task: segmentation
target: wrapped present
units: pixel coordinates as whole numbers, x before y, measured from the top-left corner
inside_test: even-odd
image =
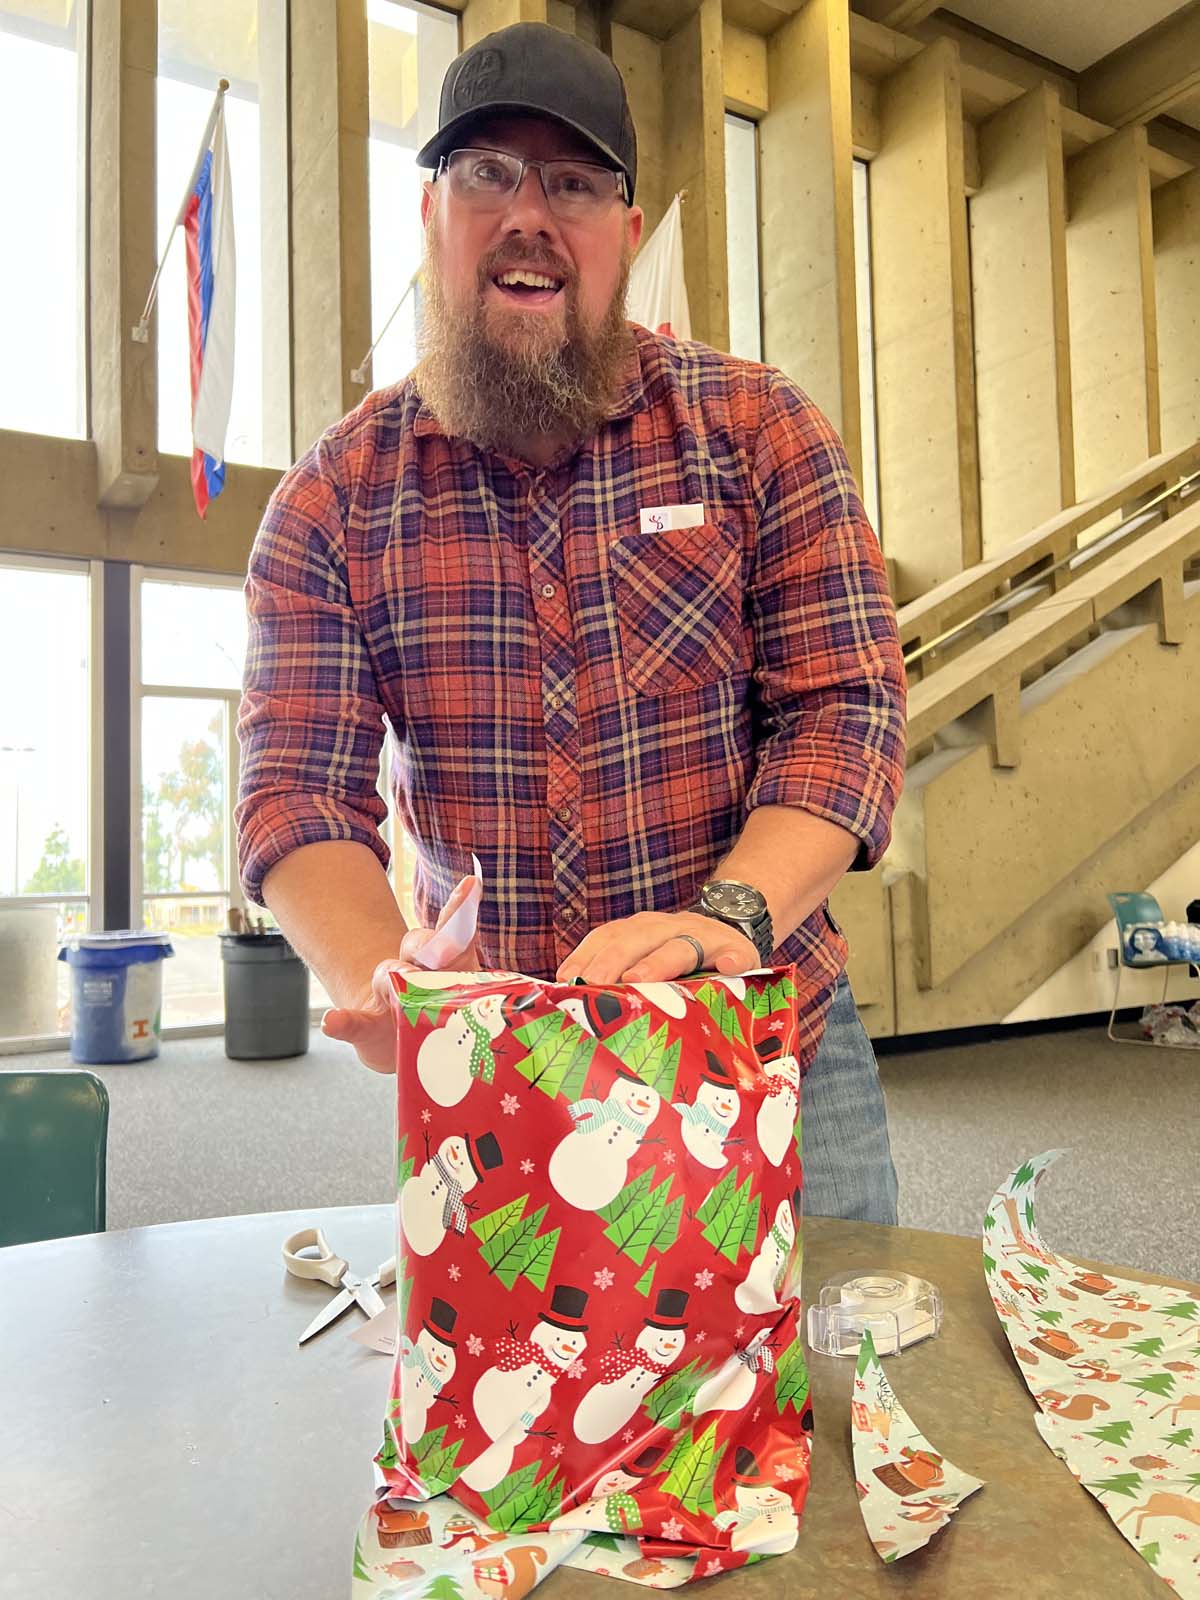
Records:
[[[811,1416],[798,1301],[802,1178],[794,979],[790,967],[745,976],[602,988],[488,974],[395,975],[397,1026],[399,1335],[382,1448],[376,1458],[386,1502],[434,1512],[433,1549],[405,1548],[431,1580],[450,1573],[464,1595],[498,1593],[518,1567],[536,1580],[563,1562],[661,1588],[792,1548],[807,1488]],[[372,1577],[375,1527],[366,1521],[356,1551],[355,1577]],[[399,1524],[374,1518],[394,1542]]]

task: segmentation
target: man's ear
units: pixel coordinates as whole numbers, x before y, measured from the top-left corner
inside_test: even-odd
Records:
[[[644,217],[644,213],[640,207],[633,206],[629,208],[626,220],[627,236],[631,253],[636,253],[642,236]]]
[[[424,180],[422,184],[421,213],[422,226],[427,226],[429,213],[431,208],[435,201],[434,183],[429,180]]]

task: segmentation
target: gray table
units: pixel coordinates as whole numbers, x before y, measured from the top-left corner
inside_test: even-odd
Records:
[[[349,1596],[352,1532],[372,1497],[371,1458],[378,1441],[390,1363],[345,1338],[349,1317],[301,1350],[294,1342],[326,1289],[287,1278],[278,1253],[286,1235],[314,1220],[358,1267],[372,1266],[392,1252],[392,1209],[384,1206],[215,1219],[0,1249],[0,1596],[10,1600],[339,1600]],[[886,1363],[897,1391],[936,1448],[987,1483],[928,1549],[885,1568],[867,1543],[852,1482],[848,1411],[851,1363],[816,1357],[813,1364],[816,1435],[812,1486],[796,1552],[714,1583],[734,1600],[920,1595],[921,1600],[1036,1600],[1084,1595],[1123,1600],[1169,1593],[1041,1442],[1033,1426],[1034,1409],[983,1287],[977,1240],[817,1219],[806,1222],[806,1286],[853,1266],[900,1266],[938,1282],[948,1304],[943,1336]],[[545,1585],[549,1600],[617,1600],[637,1592],[595,1575],[560,1570]]]

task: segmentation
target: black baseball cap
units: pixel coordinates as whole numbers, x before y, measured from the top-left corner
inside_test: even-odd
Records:
[[[436,169],[443,157],[459,146],[473,124],[487,116],[504,113],[540,115],[555,120],[587,139],[605,163],[626,175],[627,198],[632,203],[637,171],[636,137],[622,76],[612,61],[597,48],[574,36],[545,23],[519,23],[489,34],[458,56],[448,69],[441,88],[438,132],[417,154],[417,165]]]

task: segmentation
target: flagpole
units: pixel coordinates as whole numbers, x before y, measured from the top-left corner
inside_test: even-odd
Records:
[[[357,366],[350,371],[350,379],[354,383],[363,387],[366,383],[366,367],[377,348],[384,338],[392,323],[413,290],[420,275],[421,269],[419,265],[410,278],[401,296],[380,333]]]
[[[138,322],[130,332],[134,342],[147,343],[149,339],[149,318],[156,299],[160,278],[175,235],[184,218],[185,212],[206,154],[224,98],[230,87],[229,80],[221,78],[218,87],[193,168],[153,277],[142,314]]]

